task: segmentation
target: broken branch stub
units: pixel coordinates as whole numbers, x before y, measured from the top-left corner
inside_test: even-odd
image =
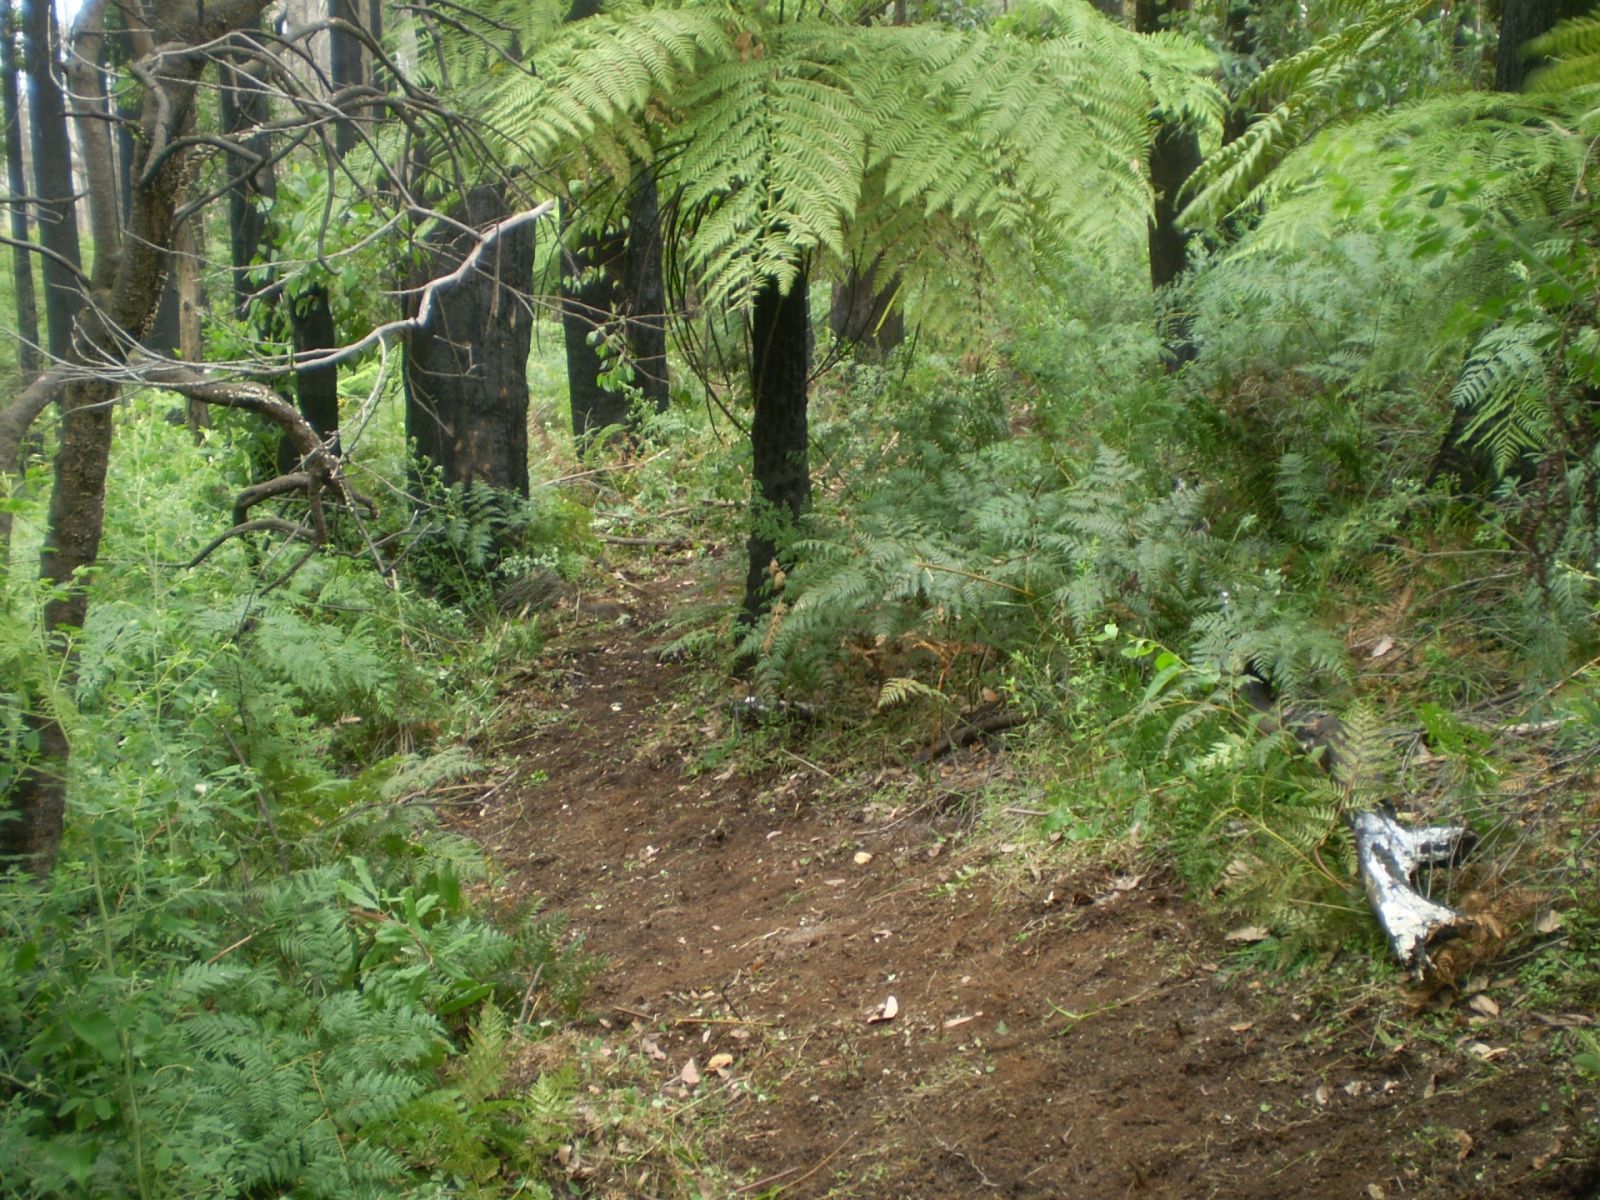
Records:
[[[1428,899],[1414,888],[1411,876],[1420,866],[1443,866],[1458,863],[1471,847],[1470,831],[1460,826],[1433,826],[1407,830],[1390,811],[1370,810],[1352,814],[1348,820],[1355,839],[1360,872],[1368,900],[1399,962],[1417,978],[1425,978],[1431,966],[1430,949],[1462,933],[1466,919],[1452,909]]]

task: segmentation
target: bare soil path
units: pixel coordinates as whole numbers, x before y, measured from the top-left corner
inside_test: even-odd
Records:
[[[1600,1181],[1589,1164],[1596,1092],[1564,1068],[1535,1013],[1404,1017],[1395,985],[1319,1001],[1316,980],[1289,981],[1245,967],[1168,877],[1131,866],[1065,867],[1033,836],[967,843],[959,798],[996,768],[988,750],[948,759],[930,786],[901,768],[870,772],[811,761],[800,732],[763,775],[738,774],[717,758],[729,721],[681,665],[661,664],[647,627],[689,584],[663,576],[618,591],[630,621],[578,617],[529,672],[491,751],[517,775],[461,827],[488,847],[516,890],[544,896],[606,961],[588,1001],[617,1054],[638,1061],[644,1084],[672,1103],[713,1098],[721,1118],[707,1127],[709,1151],[754,1196],[861,1198],[1348,1197],[1593,1197]],[[622,1171],[589,1175],[583,1195],[653,1196]],[[830,772],[854,771],[842,789]]]

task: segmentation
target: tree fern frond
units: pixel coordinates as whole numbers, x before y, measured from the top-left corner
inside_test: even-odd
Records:
[[[1534,72],[1528,81],[1527,88],[1530,92],[1550,94],[1591,88],[1600,83],[1600,14],[1591,14],[1559,22],[1549,33],[1535,39],[1524,48],[1524,56],[1554,60],[1550,64]]]

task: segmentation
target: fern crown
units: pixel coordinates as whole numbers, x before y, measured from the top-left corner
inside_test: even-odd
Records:
[[[1171,112],[1211,129],[1220,123],[1221,97],[1204,74],[1213,64],[1209,53],[1173,34],[1142,37],[1112,25],[1083,0],[1049,0],[1047,37],[1033,38],[930,26],[863,26],[827,14],[788,19],[718,6],[620,7],[562,29],[541,47],[531,71],[504,75],[495,85],[488,113],[506,157],[602,188],[620,186],[641,163],[651,163],[679,221],[681,262],[708,305],[745,306],[768,278],[787,286],[810,255],[871,256],[882,250],[913,277],[964,237],[976,238],[989,262],[1029,264],[1039,273],[1090,243],[1142,234],[1152,198],[1143,165],[1155,112]]]

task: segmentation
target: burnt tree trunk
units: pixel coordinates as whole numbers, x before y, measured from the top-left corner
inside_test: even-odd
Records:
[[[78,275],[81,264],[71,168],[70,141],[62,92],[54,72],[57,37],[51,0],[22,0],[24,67],[28,79],[30,129],[39,241],[44,250],[43,274],[48,352],[53,360],[65,359],[70,349],[73,319],[83,299]]]
[[[877,272],[883,259],[881,253],[864,271],[852,266],[844,280],[834,285],[831,297],[829,323],[834,337],[840,342],[866,352],[880,361],[905,340],[904,312],[895,303],[902,279],[898,272],[880,286]]]
[[[1201,156],[1197,134],[1188,125],[1159,118],[1151,145],[1149,164],[1155,203],[1148,230],[1148,249],[1152,287],[1159,291],[1177,279],[1187,268],[1190,233],[1179,224],[1179,196],[1185,183],[1200,164]],[[1168,369],[1172,371],[1194,358],[1195,353],[1187,319],[1169,316],[1162,331]],[[1188,0],[1136,0],[1135,27],[1139,33],[1153,33],[1168,29],[1172,13],[1186,9]]]
[[[1224,31],[1229,49],[1238,60],[1247,61],[1256,56],[1256,35],[1251,23],[1252,11],[1251,0],[1229,0],[1224,17]],[[1244,85],[1236,73],[1231,79],[1225,78],[1224,83],[1230,98],[1224,116],[1223,143],[1228,145],[1244,133],[1253,114],[1233,98]]]
[[[364,67],[361,43],[347,30],[335,26],[329,29],[329,73],[334,92],[364,82]],[[341,158],[354,150],[360,141],[354,120],[347,115],[334,122],[334,141],[336,151]],[[355,0],[329,0],[328,10],[330,19],[358,24]]]
[[[599,376],[613,365],[609,356],[601,356],[601,345],[609,339],[619,340],[642,396],[658,413],[668,405],[665,294],[658,198],[653,173],[642,169],[632,183],[626,231],[611,225],[599,232],[575,235],[563,255],[562,314],[574,435],[581,447],[587,445],[602,429],[629,424],[631,402],[626,390],[605,386]],[[563,230],[571,229],[571,212],[563,206]]]
[[[574,438],[582,449],[603,429],[628,424],[631,404],[625,391],[604,387],[598,377],[608,368],[598,349],[604,336],[620,322],[620,331],[641,394],[659,413],[667,408],[666,305],[658,196],[654,174],[643,167],[631,183],[627,232],[613,227],[567,240],[573,214],[563,203],[560,219],[563,232],[562,317]],[[566,19],[571,23],[597,15],[601,0],[572,0]]]
[[[787,569],[780,559],[780,540],[807,508],[811,493],[808,454],[809,299],[805,267],[786,293],[775,279],[768,278],[756,298],[751,323],[751,380],[754,410],[750,433],[753,465],[752,528],[748,541],[749,564],[742,613],[743,624],[753,625],[770,606],[778,571]]]
[[[259,131],[270,115],[266,89],[252,67],[241,61],[224,61],[221,67],[221,115],[224,135],[237,138],[243,133],[242,146],[260,159],[258,166],[229,162],[228,206],[230,261],[234,314],[244,320],[252,297],[259,289],[249,278],[267,241],[267,206],[276,195],[276,175],[268,156],[270,145],[267,135]]]
[[[620,287],[615,297],[625,322],[625,334],[636,383],[644,399],[659,413],[666,411],[669,403],[666,338],[666,299],[658,193],[654,173],[643,169],[635,178],[629,213],[629,227],[619,278]]]
[[[297,404],[302,414],[324,443],[336,447],[339,425],[337,365],[297,365],[294,375]],[[293,347],[297,360],[304,355],[334,349],[338,343],[327,291],[322,285],[316,285],[286,300]],[[286,436],[279,442],[278,465],[280,473],[293,470],[299,453],[292,441]]]
[[[437,294],[429,324],[411,334],[406,346],[404,371],[407,431],[421,457],[438,468],[446,486],[477,486],[528,496],[527,361],[531,348],[533,316],[525,295],[532,282],[535,236],[532,224],[525,224],[503,236],[492,250],[464,280]],[[456,270],[476,243],[475,237],[453,228],[443,228],[427,242],[429,278]],[[470,190],[463,210],[455,215],[464,224],[480,229],[509,214],[503,194],[491,185]]]
[[[586,448],[603,429],[626,425],[630,406],[625,392],[605,387],[599,378],[606,368],[600,347],[610,321],[613,280],[606,266],[620,255],[624,235],[612,229],[598,235],[572,233],[570,209],[563,203],[561,218],[563,231],[561,308],[573,433],[580,448]]]
[[[40,369],[38,317],[31,254],[26,248],[30,225],[25,204],[13,203],[10,207],[10,235],[13,240],[12,255],[14,297],[19,338],[18,363],[23,384],[30,382]],[[11,0],[6,0],[0,14],[0,93],[3,97],[3,111],[8,191],[16,198],[28,194],[23,157],[19,71],[16,52],[17,14]],[[0,464],[0,470],[9,471],[15,464]]]

